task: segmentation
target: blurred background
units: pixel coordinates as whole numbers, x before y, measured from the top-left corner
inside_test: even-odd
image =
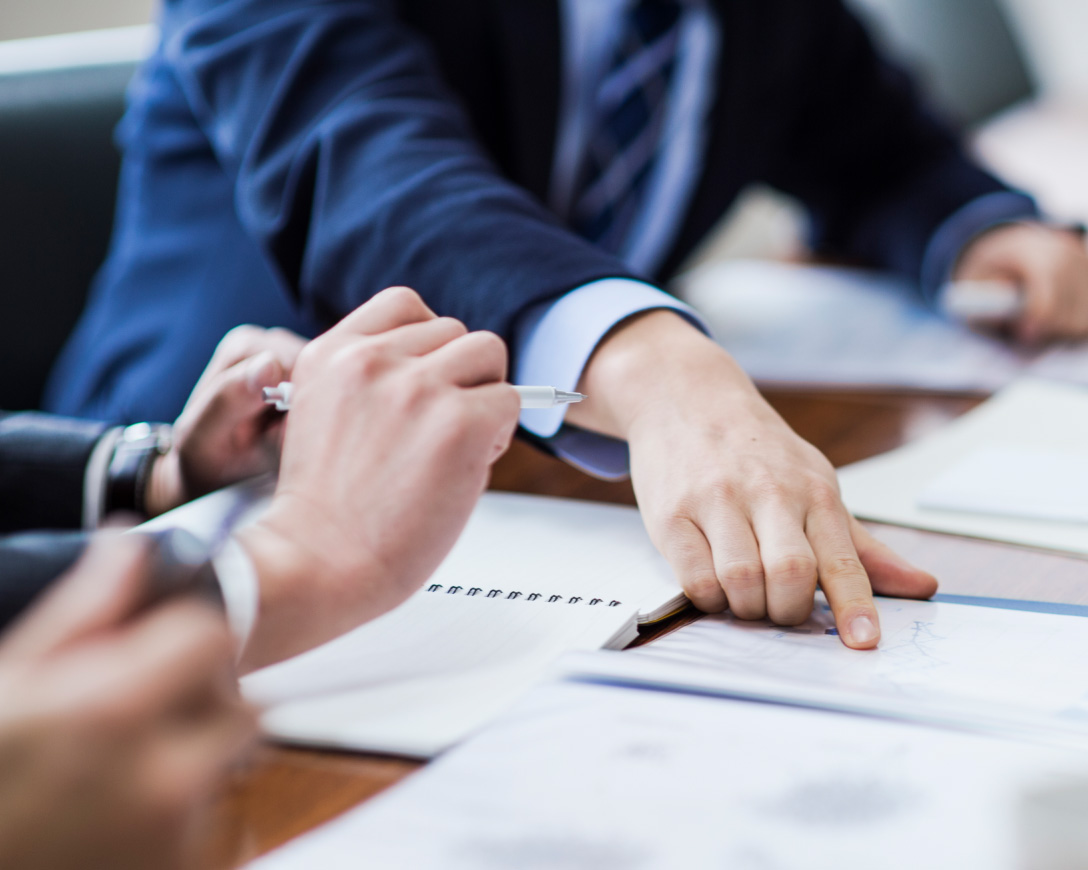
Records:
[[[1067,67],[1080,69],[1088,80],[1088,54],[1080,49],[1088,22],[1088,0],[849,0],[874,26],[887,46],[924,73],[929,87],[945,106],[965,121],[975,121],[1027,95],[1034,84],[1050,77],[1061,78]],[[1,0],[0,41],[148,23],[155,13],[153,0]]]
[[[63,0],[1,0],[0,5],[0,40],[5,40],[148,23],[153,15],[154,0]]]
[[[118,160],[110,135],[123,109],[123,90],[137,63],[154,45],[155,0],[0,0],[0,239],[0,286],[35,288],[35,293],[0,291],[0,365],[18,364],[25,376],[18,383],[0,386],[0,408],[34,407],[53,358],[78,315],[108,241]],[[847,0],[869,24],[884,49],[914,71],[921,86],[943,113],[964,127],[978,156],[1007,180],[1032,192],[1055,219],[1088,222],[1088,53],[1082,46],[1088,34],[1088,0]],[[804,215],[791,200],[769,190],[752,189],[692,263],[735,258],[794,259],[804,255]]]

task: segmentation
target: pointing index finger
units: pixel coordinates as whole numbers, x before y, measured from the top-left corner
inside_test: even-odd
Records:
[[[813,510],[809,515],[806,524],[806,532],[817,560],[819,581],[833,613],[840,636],[846,646],[856,649],[871,649],[876,647],[880,638],[879,618],[873,601],[872,590],[868,576],[858,556],[850,534],[849,519],[845,512],[827,508]]]

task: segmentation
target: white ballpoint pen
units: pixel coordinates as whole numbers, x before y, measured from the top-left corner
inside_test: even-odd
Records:
[[[519,395],[522,409],[545,409],[562,405],[578,403],[587,398],[584,394],[559,390],[553,387],[541,386],[514,386]],[[278,386],[263,388],[263,396],[266,404],[274,405],[277,411],[284,412],[290,410],[294,384],[290,382],[281,382]]]

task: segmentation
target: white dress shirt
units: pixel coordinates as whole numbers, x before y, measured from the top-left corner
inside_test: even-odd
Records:
[[[651,172],[646,200],[619,254],[631,271],[651,275],[669,254],[701,170],[720,36],[717,22],[704,0],[687,0],[682,18],[678,60],[662,138],[661,155]],[[588,284],[526,314],[518,325],[514,366],[515,382],[574,390],[594,349],[614,326],[636,313],[656,309],[673,309],[707,332],[705,324],[692,309],[650,284],[626,279],[609,279]],[[563,86],[549,206],[562,217],[569,213],[587,140],[594,123],[594,102],[620,34],[621,14],[637,0],[563,0],[561,7],[563,58]],[[629,467],[625,443],[564,425],[566,406],[522,412],[521,424],[533,434],[548,439],[555,452],[587,471],[608,479],[625,476]]]

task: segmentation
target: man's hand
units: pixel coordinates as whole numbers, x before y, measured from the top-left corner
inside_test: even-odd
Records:
[[[1024,343],[1035,344],[1049,340],[1083,338],[1088,337],[1088,255],[1083,238],[1075,232],[1047,227],[1038,223],[1021,223],[1000,226],[981,234],[963,250],[953,276],[957,280],[1006,282],[1022,288],[1024,295],[1024,312],[1013,325],[1017,337]]]
[[[149,479],[146,501],[149,513],[153,516],[239,480],[276,470],[283,431],[283,418],[263,403],[262,389],[289,379],[296,360],[306,341],[284,329],[265,329],[249,325],[235,328],[224,337],[173,428],[174,443],[169,453],[156,461]]]
[[[128,870],[184,867],[194,824],[220,778],[254,737],[255,717],[239,700],[233,670],[233,645],[221,618],[203,604],[180,601],[136,617],[132,612],[144,598],[146,555],[138,538],[96,543],[81,564],[12,630],[0,647],[0,866],[27,870],[61,870],[94,867]]]
[[[400,604],[430,576],[454,544],[487,483],[490,467],[509,446],[520,411],[515,389],[504,383],[507,359],[503,342],[491,333],[470,333],[456,320],[436,317],[413,290],[394,288],[379,294],[306,348],[297,361],[278,487],[269,511],[260,522],[239,534],[261,577],[261,609],[257,627],[242,659],[245,668],[268,664],[326,641]]]
[[[672,312],[654,311],[626,322],[605,339],[588,366],[579,389],[595,399],[572,409],[569,422],[629,441],[633,484],[650,537],[669,561],[693,604],[710,613],[729,608],[740,619],[770,618],[781,625],[799,624],[809,616],[818,584],[824,590],[844,643],[858,649],[876,647],[880,634],[872,592],[926,599],[936,591],[935,578],[910,566],[869,535],[844,509],[832,465],[813,447],[796,435],[762,398],[728,354]]]

